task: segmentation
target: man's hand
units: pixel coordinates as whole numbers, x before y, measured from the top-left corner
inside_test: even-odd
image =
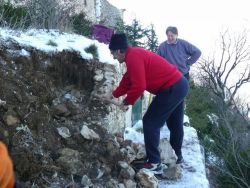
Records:
[[[122,102],[119,106],[120,110],[123,110],[121,111],[126,112],[129,108],[129,106],[128,105],[124,105]]]
[[[111,99],[115,99],[114,98],[112,94],[109,94],[105,95],[99,97],[104,101],[110,102],[113,100]]]
[[[117,106],[121,110],[124,112],[126,112],[129,108],[129,106],[124,104],[124,102],[119,102],[118,100],[114,100],[114,98],[112,94],[108,94],[106,95],[98,96],[99,98],[105,102],[111,103]]]

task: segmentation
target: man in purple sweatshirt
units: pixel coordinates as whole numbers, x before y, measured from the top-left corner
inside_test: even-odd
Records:
[[[182,39],[178,39],[178,31],[176,27],[170,26],[166,29],[167,40],[160,44],[157,53],[164,58],[170,63],[175,65],[187,80],[189,80],[189,74],[190,66],[196,62],[199,58],[201,56],[201,52],[197,47],[190,43]],[[175,137],[175,134],[180,135],[179,140],[181,146],[182,144],[183,138],[184,136],[183,125],[177,130],[179,131],[171,134],[170,135],[170,143],[174,150],[177,144]],[[176,119],[171,117],[166,122],[169,129],[170,130],[174,129],[173,125],[177,124]],[[182,153],[177,150],[175,150],[175,152],[177,156],[177,164],[184,162],[183,158]],[[176,109],[177,111],[184,110],[184,102]],[[182,112],[182,116],[184,116],[184,112]],[[178,117],[181,118],[185,118],[183,117]]]
[[[159,48],[157,53],[164,58],[169,62],[172,64],[176,65],[176,66],[185,77],[189,80],[189,74],[190,66],[196,62],[199,58],[201,56],[201,52],[197,47],[190,43],[182,39],[178,39],[178,31],[176,27],[170,26],[166,29],[167,40],[160,44]]]

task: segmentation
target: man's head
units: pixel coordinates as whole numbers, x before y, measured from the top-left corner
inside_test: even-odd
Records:
[[[166,34],[168,39],[168,43],[172,44],[176,43],[176,42],[178,35],[178,31],[176,27],[170,26],[166,29]]]
[[[125,53],[128,47],[128,41],[126,35],[123,33],[119,33],[121,34],[113,34],[111,38],[111,40],[109,46],[110,51],[113,56],[113,58],[118,60],[121,63],[123,63],[125,59]]]

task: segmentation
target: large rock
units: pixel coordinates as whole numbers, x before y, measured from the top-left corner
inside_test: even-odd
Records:
[[[64,148],[59,152],[60,154],[60,156],[56,161],[59,165],[63,167],[64,170],[70,174],[81,174],[83,167],[84,167],[82,162],[80,160],[80,153],[78,151],[68,148]]]
[[[20,120],[17,115],[16,112],[15,112],[12,110],[8,110],[4,115],[4,116],[3,118],[5,123],[9,126],[11,126],[16,125],[20,123]]]
[[[157,188],[158,184],[158,180],[154,175],[152,172],[148,172],[144,170],[140,170],[136,175],[137,179],[139,180],[140,184],[143,188]]]
[[[136,184],[137,186],[136,182],[135,182],[130,179],[125,179],[124,182],[125,187],[128,188],[136,188],[137,187]]]
[[[172,148],[168,140],[166,139],[161,139],[160,142],[160,147],[161,159],[162,163],[169,164],[175,164],[176,160],[176,156],[173,149]]]
[[[53,110],[55,115],[60,116],[66,116],[70,115],[70,111],[68,109],[65,104],[59,104],[55,106]]]
[[[100,139],[99,135],[94,131],[91,129],[90,129],[85,125],[84,124],[81,131],[81,135],[86,139],[91,140],[95,140],[99,141]]]
[[[119,177],[122,179],[134,179],[135,173],[134,169],[125,162],[121,161],[119,161],[118,164],[121,169],[120,172]]]
[[[59,127],[58,129],[57,127],[58,134],[64,138],[69,138],[71,135],[69,129],[66,127]]]
[[[181,178],[182,174],[182,170],[180,166],[180,164],[173,164],[175,165],[171,165],[167,168],[163,169],[163,172],[162,177],[166,179],[173,180],[175,180]]]
[[[84,175],[81,180],[81,184],[85,187],[88,187],[93,185],[91,181],[88,176]]]

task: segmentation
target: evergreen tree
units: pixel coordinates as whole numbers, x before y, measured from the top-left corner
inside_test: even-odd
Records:
[[[137,19],[135,19],[133,20],[131,25],[126,25],[126,28],[125,28],[128,38],[130,44],[134,47],[144,47],[145,45],[143,41],[142,43],[142,41],[145,36],[145,28],[144,30],[142,26]]]
[[[127,27],[122,19],[117,19],[115,29],[114,27],[115,31],[115,32],[120,33],[125,33],[126,31],[126,27]]]
[[[73,25],[73,29],[75,33],[88,37],[92,36],[91,35],[91,30],[92,24],[87,18],[85,14],[86,13],[81,13],[77,15],[71,17]]]
[[[157,52],[158,46],[158,39],[155,31],[154,26],[152,23],[149,27],[150,27],[146,32],[147,41],[146,44],[146,48],[151,51],[153,52]]]

